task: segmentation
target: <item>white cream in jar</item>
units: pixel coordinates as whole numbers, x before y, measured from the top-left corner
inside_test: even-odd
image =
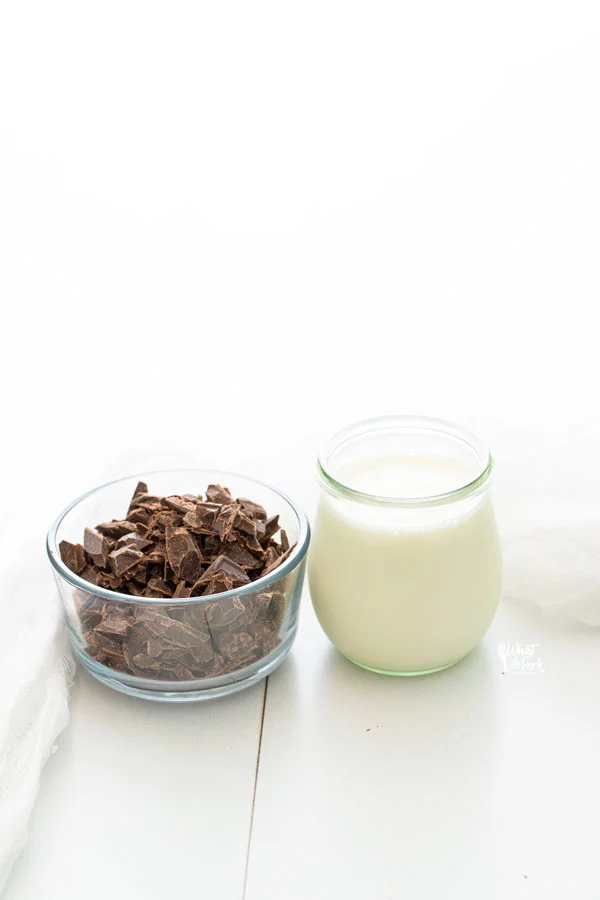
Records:
[[[321,493],[309,561],[311,597],[320,623],[336,647],[351,660],[367,668],[392,674],[417,674],[445,668],[463,657],[478,644],[493,619],[501,593],[501,556],[489,488],[492,460],[472,434],[435,419],[399,417],[374,420],[353,426],[337,435],[319,461]]]

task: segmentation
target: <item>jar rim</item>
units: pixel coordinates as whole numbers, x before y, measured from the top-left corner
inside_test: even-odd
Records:
[[[489,484],[493,469],[493,459],[488,449],[472,432],[453,422],[439,418],[423,416],[398,415],[365,419],[347,426],[334,434],[317,458],[317,479],[321,487],[334,496],[374,506],[409,508],[421,508],[448,504],[482,493]],[[481,466],[476,476],[468,482],[444,493],[414,497],[401,497],[373,494],[356,489],[338,479],[331,473],[329,463],[335,453],[352,440],[368,434],[398,431],[411,429],[434,433],[462,441],[476,454]]]

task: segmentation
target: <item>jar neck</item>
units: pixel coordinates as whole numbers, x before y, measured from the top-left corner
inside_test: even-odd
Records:
[[[438,506],[457,502],[481,493],[489,487],[493,465],[489,452],[472,433],[455,424],[434,418],[399,416],[366,420],[347,427],[334,436],[318,459],[317,476],[322,489],[335,497],[373,506],[417,508]]]

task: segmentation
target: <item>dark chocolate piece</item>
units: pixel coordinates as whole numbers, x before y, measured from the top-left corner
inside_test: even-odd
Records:
[[[232,533],[236,519],[241,508],[236,504],[226,504],[221,507],[214,520],[214,530],[219,536],[222,542],[229,539]]]
[[[112,520],[114,521],[98,524],[96,527],[97,531],[108,537],[115,539],[131,532],[131,522],[127,520]]]
[[[113,551],[109,555],[109,561],[113,572],[115,576],[120,577],[129,569],[137,565],[145,558],[142,552],[131,547],[126,546]]]
[[[266,519],[265,524],[265,537],[270,538],[274,536],[280,528],[279,523],[279,515],[275,515]]]
[[[206,499],[210,502],[222,505],[231,503],[233,498],[229,490],[217,484],[210,484],[206,491]]]
[[[95,529],[86,526],[84,533],[84,548],[86,552],[91,558],[94,564],[103,567],[107,566],[109,554],[114,546],[107,538]]]
[[[68,568],[76,574],[81,574],[86,567],[87,563],[84,547],[80,544],[73,544],[63,539],[59,545],[59,549],[62,561]]]
[[[141,537],[134,531],[124,535],[117,540],[115,544],[115,549],[120,549],[123,547],[129,546],[139,550],[143,550],[153,545],[152,542]]]
[[[207,584],[218,575],[223,575],[232,581],[232,587],[238,587],[250,583],[250,579],[244,569],[225,555],[221,555],[215,560],[197,581],[198,585]]]
[[[235,501],[241,506],[243,513],[251,518],[259,520],[267,520],[267,512],[261,505],[246,498],[239,498]]]
[[[166,541],[167,559],[178,580],[182,580],[193,585],[198,579],[202,571],[202,555],[194,538],[185,528],[166,528]]]

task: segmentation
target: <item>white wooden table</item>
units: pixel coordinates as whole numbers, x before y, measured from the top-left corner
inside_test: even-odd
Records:
[[[341,426],[368,416],[410,412],[456,419],[488,440],[498,461],[498,494],[507,460],[528,451],[537,432],[572,449],[598,430],[598,322],[600,220],[599,17],[596,3],[507,0],[502,4],[342,0],[179,2],[5,0],[0,5],[0,268],[2,427],[0,446],[0,569],[29,541],[38,548],[44,586],[51,581],[42,550],[46,527],[69,500],[108,478],[160,466],[193,465],[242,471],[278,485],[313,514],[313,464],[319,444]],[[173,896],[205,900],[439,900],[595,900],[600,894],[597,842],[600,658],[597,633],[504,605],[482,647],[454,669],[432,677],[396,681],[357,670],[334,653],[314,619],[306,594],[297,642],[287,662],[265,683],[231,699],[172,709],[113,694],[80,673],[73,691],[72,719],[43,773],[27,846],[1,900],[155,900]],[[503,675],[498,643],[537,642],[543,673]],[[594,452],[580,479],[585,491],[598,470]]]
[[[575,628],[566,633],[539,616],[503,607],[482,647],[450,671],[424,678],[392,679],[359,670],[334,652],[319,630],[306,601],[300,635],[292,655],[267,682],[224,701],[174,708],[116,695],[80,673],[73,695],[73,718],[45,772],[27,849],[15,868],[5,896],[9,900],[124,897],[155,898],[172,895],[233,900],[365,898],[528,898],[595,897],[600,883],[595,863],[597,833],[594,824],[600,793],[597,769],[600,746],[599,665],[597,635]],[[498,644],[539,644],[534,653],[544,671],[504,670]]]

